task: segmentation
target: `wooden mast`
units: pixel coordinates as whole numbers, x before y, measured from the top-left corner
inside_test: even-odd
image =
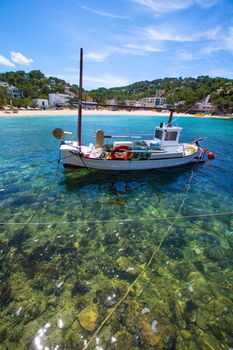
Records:
[[[172,127],[172,122],[173,112],[171,109],[169,118],[168,122],[167,127]]]
[[[82,143],[81,138],[82,132],[81,127],[82,129],[82,97],[83,79],[83,50],[84,49],[80,48],[80,63],[79,88],[79,99],[78,116],[78,124],[77,137],[77,141],[78,147],[81,147]]]

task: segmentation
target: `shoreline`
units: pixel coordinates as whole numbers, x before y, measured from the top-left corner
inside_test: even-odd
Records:
[[[67,116],[78,116],[78,110],[63,109],[65,110],[46,110],[30,111],[32,110],[26,111],[19,111],[16,113],[0,111],[0,118],[5,117],[9,118],[14,117],[36,117]],[[103,115],[130,116],[151,116],[155,117],[168,116],[170,112],[145,111],[147,110],[134,111],[120,110],[116,111],[106,110],[83,110],[83,115],[89,116],[96,115]],[[215,118],[222,119],[233,119],[233,117],[229,116],[209,115],[200,116],[192,114],[178,113],[173,113],[174,117],[195,118],[210,118],[217,119]]]

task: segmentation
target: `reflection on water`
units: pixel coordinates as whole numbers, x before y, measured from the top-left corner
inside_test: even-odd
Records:
[[[66,123],[65,118],[59,118],[59,123],[53,118],[34,118],[30,120],[15,118],[0,121],[7,133],[3,133],[3,150],[0,188],[1,208],[0,258],[1,262],[0,285],[1,317],[0,333],[1,349],[57,349],[83,349],[106,316],[117,304],[143,269],[155,251],[154,259],[107,322],[93,339],[89,349],[231,349],[233,345],[232,329],[233,298],[232,294],[233,272],[233,239],[232,162],[230,154],[232,147],[232,138],[221,138],[221,129],[232,137],[233,129],[229,121],[181,120],[190,127],[186,133],[189,139],[194,139],[208,132],[207,147],[218,155],[215,161],[195,166],[139,173],[105,173],[87,170],[63,172],[61,168],[56,178],[57,143],[48,134],[54,127]],[[20,124],[26,131],[22,141],[19,134]],[[154,121],[146,119],[146,127],[153,129]],[[133,124],[136,132],[142,123],[139,119]],[[39,136],[31,138],[36,127]],[[17,145],[8,146],[16,137]],[[116,119],[112,118],[111,123],[116,123]],[[220,156],[224,149],[224,159]]]

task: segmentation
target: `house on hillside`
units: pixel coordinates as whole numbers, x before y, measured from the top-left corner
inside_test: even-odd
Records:
[[[17,87],[13,86],[9,86],[8,89],[8,95],[9,99],[17,98],[21,98],[22,97],[22,93],[21,92]]]
[[[49,95],[49,104],[52,108],[59,107],[64,107],[69,106],[69,104],[70,96],[67,94],[56,93],[52,93],[50,94]]]
[[[8,88],[9,86],[10,85],[6,82],[2,81],[0,81],[0,87]]]
[[[111,105],[112,106],[112,110],[116,110],[117,108],[118,103],[116,99],[112,99],[110,100],[106,100],[106,103],[107,105]]]
[[[69,90],[71,89],[69,87],[65,87],[65,94],[69,95],[71,99],[72,98],[75,98],[76,96],[77,95],[73,92]]]
[[[167,106],[166,102],[166,98],[164,97],[150,97],[148,98],[144,98],[143,100],[145,104],[145,107],[157,107],[166,108]]]
[[[125,106],[132,107],[143,107],[143,103],[141,101],[133,100],[125,100],[124,103],[125,101]]]
[[[203,102],[198,102],[196,105],[199,110],[205,112],[209,112],[213,111],[214,107],[210,101],[209,103],[210,99],[210,95],[207,95],[207,96]]]
[[[197,107],[199,111],[205,112],[209,112],[208,113],[214,110],[214,107],[212,103],[208,102],[199,102],[196,104],[196,108]]]
[[[37,105],[37,107],[41,110],[47,110],[49,107],[49,103],[48,99],[44,99],[38,98],[37,99],[33,99],[33,100]]]

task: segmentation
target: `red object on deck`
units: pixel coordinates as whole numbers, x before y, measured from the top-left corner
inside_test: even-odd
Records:
[[[213,152],[209,152],[208,155],[208,159],[214,159],[215,157],[214,153]]]

